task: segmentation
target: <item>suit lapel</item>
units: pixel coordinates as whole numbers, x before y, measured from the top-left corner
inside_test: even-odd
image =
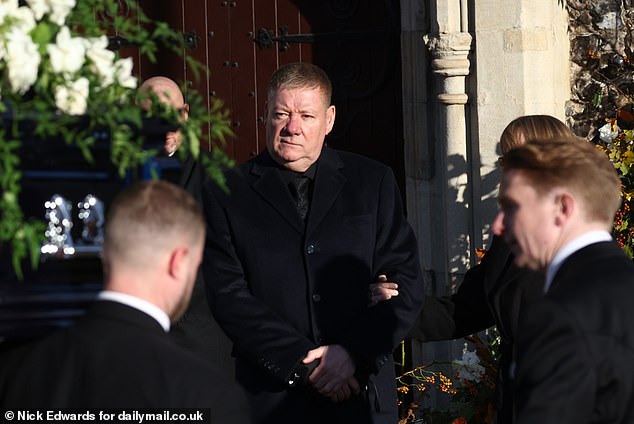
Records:
[[[309,215],[305,226],[296,209],[289,191],[284,185],[284,182],[275,163],[266,151],[260,155],[254,160],[250,172],[254,180],[252,184],[253,189],[295,229],[300,233],[308,233],[315,229],[335,202],[346,181],[345,177],[338,170],[343,167],[343,163],[336,152],[324,147],[319,160]]]
[[[254,179],[252,186],[254,190],[294,228],[300,233],[304,233],[304,224],[295,207],[289,191],[285,186],[284,182],[276,165],[265,150],[254,162],[251,169],[251,174]]]
[[[322,151],[317,170],[308,220],[307,224],[306,233],[309,234],[315,229],[335,202],[346,181],[345,176],[338,170],[344,166],[342,161],[336,153],[325,146]]]

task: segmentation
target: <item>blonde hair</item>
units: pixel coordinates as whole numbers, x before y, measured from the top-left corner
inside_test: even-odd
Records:
[[[500,140],[500,148],[503,155],[510,150],[527,142],[534,139],[548,139],[556,137],[573,137],[574,135],[564,123],[555,117],[548,115],[526,115],[517,118],[510,122],[503,131]]]
[[[125,263],[131,266],[152,266],[148,262],[157,252],[161,252],[179,243],[186,242],[191,246],[202,241],[205,233],[205,224],[202,212],[196,200],[186,191],[175,185],[164,181],[154,180],[139,182],[122,191],[112,203],[106,219],[105,232],[102,255],[105,274],[110,267],[118,263]]]
[[[602,152],[592,143],[576,137],[556,137],[556,138],[532,140],[524,145],[510,150],[503,158],[502,166],[505,173],[512,170],[519,170],[539,193],[545,193],[556,187],[563,187],[568,189],[580,199],[587,213],[589,219],[607,223],[611,226],[616,212],[620,206],[621,202],[620,194],[621,184],[618,174],[606,155]]]
[[[284,89],[296,89],[300,88],[319,89],[324,96],[326,106],[331,105],[332,89],[332,85],[330,80],[326,73],[320,68],[314,64],[301,62],[296,62],[285,65],[276,70],[269,81],[267,92],[269,103],[277,91]]]

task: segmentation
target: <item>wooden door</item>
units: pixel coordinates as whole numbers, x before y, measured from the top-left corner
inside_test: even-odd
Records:
[[[179,81],[187,80],[208,102],[215,98],[222,99],[231,113],[231,121],[235,135],[226,150],[239,163],[249,159],[265,148],[264,120],[266,104],[266,85],[271,74],[280,65],[296,61],[312,62],[323,68],[333,80],[333,101],[337,108],[337,117],[334,129],[327,141],[332,147],[364,154],[392,167],[402,187],[404,182],[401,75],[400,60],[400,15],[399,2],[395,0],[374,1],[350,0],[233,0],[141,0],[141,4],[148,16],[168,22],[195,42],[187,52],[209,67],[209,77],[196,82],[182,60],[169,55],[160,55],[158,64],[138,63],[141,78],[159,74],[167,75]]]

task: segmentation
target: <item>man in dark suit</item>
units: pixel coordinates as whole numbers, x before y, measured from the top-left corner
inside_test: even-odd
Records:
[[[216,366],[230,377],[233,377],[233,363],[231,355],[231,343],[216,322],[210,312],[203,280],[199,272],[196,280],[189,305],[182,317],[171,326],[170,334],[177,342]],[[182,119],[188,119],[189,113],[189,106],[177,83],[168,77],[162,76],[154,76],[145,80],[140,87],[141,92],[153,92],[159,101],[164,102],[180,112]],[[182,161],[180,173],[176,182],[200,202],[201,198],[202,185],[205,173],[200,161],[189,155]],[[182,135],[180,131],[171,131],[166,133],[163,151],[171,157],[182,144]],[[147,100],[142,104],[146,109],[150,107]]]
[[[426,296],[423,309],[410,335],[414,339],[425,341],[447,340],[468,336],[487,329],[495,325],[500,335],[499,358],[495,390],[494,412],[491,423],[513,424],[513,384],[510,367],[514,357],[514,348],[519,320],[528,304],[543,296],[543,272],[517,267],[513,264],[514,258],[509,248],[501,237],[494,235],[490,247],[481,262],[468,270],[456,293],[443,296]],[[500,137],[500,149],[503,154],[533,139],[545,139],[574,136],[561,120],[549,115],[525,115],[514,119],[505,128]],[[397,288],[390,283],[377,283],[372,285],[372,302],[377,303],[398,294]]]
[[[403,214],[402,203],[392,171],[379,163],[357,155],[333,150],[323,145],[335,122],[335,108],[330,102],[332,87],[324,71],[308,63],[294,63],[282,67],[274,73],[268,88],[267,150],[227,175],[228,194],[210,184],[203,189],[203,201],[208,227],[208,232],[203,269],[213,314],[234,343],[237,379],[249,392],[257,423],[395,423],[398,419],[392,352],[409,330],[420,309],[423,287],[414,235]],[[399,283],[400,295],[392,301],[368,308],[368,286],[382,274]]]
[[[500,210],[493,224],[493,231],[504,238],[514,254],[516,265],[546,272],[545,296],[531,304],[520,318],[516,356],[516,422],[522,424],[547,423],[632,423],[634,419],[634,310],[630,304],[634,294],[634,264],[611,238],[610,233],[614,215],[620,204],[620,181],[608,158],[592,144],[583,140],[559,138],[551,141],[536,141],[510,151],[503,157],[503,177],[499,195]]]
[[[212,422],[249,423],[249,408],[242,390],[200,358],[175,344],[168,335],[170,324],[181,316],[188,304],[197,271],[202,257],[205,228],[202,213],[197,203],[188,193],[172,184],[160,181],[146,181],[134,185],[122,192],[111,205],[106,223],[102,257],[105,278],[104,291],[100,293],[96,302],[74,326],[57,332],[45,339],[9,352],[0,361],[0,405],[4,408],[59,408],[70,407],[119,408],[210,408]]]

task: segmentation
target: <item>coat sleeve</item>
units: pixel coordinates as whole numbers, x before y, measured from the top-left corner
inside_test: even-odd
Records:
[[[424,284],[420,268],[416,238],[404,214],[401,197],[392,171],[388,168],[381,179],[377,190],[379,194],[376,212],[375,237],[372,266],[372,274],[375,279],[382,274],[386,274],[389,281],[398,282],[399,295],[386,302],[382,302],[368,309],[349,324],[341,343],[358,358],[362,358],[371,370],[375,370],[386,362],[398,344],[407,336],[421,309],[424,290]]]
[[[505,303],[499,307],[513,314],[513,323],[508,323],[512,328],[500,328],[500,332],[506,330],[506,334],[515,334],[520,304],[538,297],[541,291],[542,275],[523,270],[518,270],[512,266],[512,256],[500,237],[493,237],[492,244],[481,262],[468,270],[456,293],[446,296],[426,296],[423,309],[410,336],[422,341],[430,341],[454,339],[467,336],[501,323],[495,320],[502,320],[501,316],[496,317],[493,311],[495,307],[493,297],[499,297],[502,290],[512,290],[515,295],[513,300],[516,304]],[[487,281],[492,282],[491,287],[487,288]]]
[[[478,264],[467,271],[463,280],[455,294],[443,296],[426,296],[422,310],[409,336],[422,341],[431,341],[455,339],[473,334],[491,327],[496,323],[487,302],[484,286],[484,275],[487,264]]]
[[[207,226],[207,233],[202,268],[208,299],[212,313],[223,330],[234,343],[234,351],[238,351],[241,356],[260,367],[282,383],[288,384],[289,378],[307,351],[317,346],[282,319],[268,306],[254,296],[249,289],[246,273],[234,248],[233,237],[229,222],[229,214],[222,201],[224,194],[209,183],[203,190],[203,203]]]

